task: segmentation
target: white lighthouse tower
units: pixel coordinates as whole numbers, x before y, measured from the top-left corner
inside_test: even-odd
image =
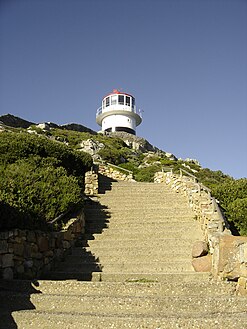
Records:
[[[113,92],[105,96],[102,101],[102,106],[97,110],[96,117],[96,122],[103,128],[100,130],[109,132],[122,131],[136,135],[136,128],[142,121],[141,114],[136,112],[135,98],[131,95],[114,89]]]

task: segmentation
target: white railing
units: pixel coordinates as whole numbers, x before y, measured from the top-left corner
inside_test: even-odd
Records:
[[[141,111],[136,109],[136,106],[132,107],[127,107],[122,108],[114,107],[114,110],[118,110],[122,111],[120,110],[126,111],[133,112],[137,114],[142,118],[142,113]],[[96,117],[102,114],[103,110],[102,112],[102,107],[99,107],[96,111]],[[110,105],[108,108],[106,108],[105,112],[111,111],[112,109]],[[125,109],[127,108],[127,110]]]

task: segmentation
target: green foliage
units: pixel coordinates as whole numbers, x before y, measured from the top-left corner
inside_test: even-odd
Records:
[[[220,184],[227,181],[231,181],[233,180],[230,176],[226,175],[219,170],[217,171],[213,171],[207,168],[203,168],[197,173],[195,175],[202,184],[203,182],[203,184],[211,189]]]
[[[0,200],[20,213],[23,221],[25,217],[33,223],[43,221],[48,221],[53,219],[57,216],[78,204],[81,198],[81,190],[76,177],[71,176],[67,176],[66,170],[62,167],[54,168],[54,160],[47,161],[38,156],[27,161],[23,159],[11,164],[0,166]],[[1,226],[5,226],[5,222],[9,218],[1,219]],[[18,226],[23,227],[24,223],[20,222]]]
[[[244,235],[247,236],[247,197],[240,199],[239,198],[230,203],[227,208],[228,219],[233,222],[235,226],[238,230],[240,234],[240,235]]]
[[[227,179],[227,180],[214,186],[212,190],[212,194],[219,200],[221,205],[225,211],[226,216],[229,221],[234,223],[235,226],[238,230],[241,235],[247,235],[247,179],[231,180]]]
[[[2,132],[0,138],[0,228],[9,228],[18,227],[23,228],[40,227],[57,216],[81,203],[84,186],[84,172],[90,168],[92,164],[91,156],[83,152],[74,151],[64,144],[54,141],[49,140],[47,137],[24,133]]]
[[[72,174],[76,176],[81,176],[87,170],[92,166],[92,161],[91,156],[84,152],[78,152],[73,150],[69,148],[64,144],[54,141],[52,141],[47,138],[43,136],[31,135],[27,133],[18,133],[16,134],[12,133],[4,132],[0,134],[0,164],[4,164],[13,163],[19,159],[28,158],[33,156],[38,155],[43,158],[52,157],[57,159],[60,166],[64,167],[69,175]]]
[[[155,173],[161,170],[161,166],[153,165],[151,165],[151,166],[139,169],[139,172],[135,175],[135,179],[138,181],[143,182],[153,182]]]
[[[168,158],[163,158],[165,159],[161,159],[160,161],[163,166],[175,166],[173,165],[177,162],[175,160],[171,160]]]

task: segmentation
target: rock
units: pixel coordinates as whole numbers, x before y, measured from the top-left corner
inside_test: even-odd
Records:
[[[193,246],[192,251],[192,257],[195,258],[207,255],[208,253],[208,247],[206,242],[202,241],[196,241]]]
[[[47,238],[45,237],[39,237],[38,240],[37,245],[38,243],[38,247],[41,252],[47,251],[49,248],[49,243]]]
[[[217,269],[217,274],[224,278],[232,279],[237,279],[240,277],[247,277],[247,237],[242,236],[231,236],[227,235],[221,237],[219,243],[219,253],[217,261],[216,259]]]
[[[93,158],[97,155],[99,151],[105,147],[104,144],[97,141],[91,140],[93,139],[89,139],[81,142],[80,146],[80,150],[90,154]]]
[[[196,272],[210,272],[212,268],[212,258],[210,254],[208,254],[208,255],[196,258],[195,257],[192,261],[192,265],[193,267]]]
[[[50,128],[49,124],[45,122],[46,123],[40,123],[36,125],[36,127],[46,131],[50,131]]]
[[[8,267],[9,268],[6,268],[3,270],[2,277],[4,280],[13,280],[13,272],[12,268]]]
[[[13,254],[4,254],[2,257],[2,267],[5,268],[14,266],[13,258]]]
[[[97,135],[97,132],[92,130],[93,129],[91,129],[80,124],[72,123],[68,124],[65,124],[60,126],[61,129],[71,130],[81,132],[87,132],[93,135]]]
[[[8,251],[8,244],[6,240],[2,240],[2,242],[0,239],[0,254],[7,253]]]
[[[238,280],[237,286],[236,290],[237,294],[247,296],[247,278],[241,277]]]
[[[0,121],[6,125],[7,126],[19,128],[28,128],[29,126],[35,124],[32,122],[30,122],[26,120],[20,118],[10,114],[8,114],[0,116]]]
[[[24,245],[20,243],[16,244],[13,245],[14,254],[19,256],[23,256],[24,252]]]

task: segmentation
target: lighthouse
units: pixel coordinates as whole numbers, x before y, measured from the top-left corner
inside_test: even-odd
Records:
[[[130,94],[114,89],[111,93],[107,95],[103,98],[101,107],[97,111],[96,116],[96,120],[97,124],[101,126],[103,131],[110,132],[123,131],[132,134],[136,135],[136,126],[140,125],[142,121],[141,115],[137,112],[135,102],[135,98]]]

